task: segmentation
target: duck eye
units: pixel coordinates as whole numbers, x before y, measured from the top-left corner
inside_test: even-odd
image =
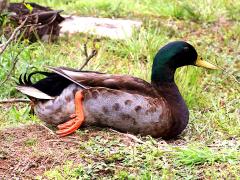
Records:
[[[188,51],[189,49],[189,47],[184,47],[184,49],[183,47],[184,51]]]

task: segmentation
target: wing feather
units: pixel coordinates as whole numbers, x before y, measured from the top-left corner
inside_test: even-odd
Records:
[[[103,87],[113,89],[126,91],[132,93],[140,94],[154,97],[158,97],[160,95],[157,91],[153,86],[153,85],[139,78],[134,77],[127,75],[115,75],[102,73],[87,71],[80,71],[73,69],[62,67],[48,67],[48,69],[68,79],[77,84],[81,84],[84,88],[91,87]]]

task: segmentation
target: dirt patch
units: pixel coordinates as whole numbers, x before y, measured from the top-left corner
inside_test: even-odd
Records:
[[[38,124],[32,125],[26,125],[21,127],[4,129],[5,130],[0,131],[0,179],[33,179],[34,177],[43,175],[44,172],[57,166],[63,165],[69,160],[76,164],[80,163],[85,164],[83,156],[82,156],[85,152],[81,148],[81,143],[85,142],[94,137],[100,136],[109,140],[117,138],[123,143],[127,146],[132,143],[133,139],[124,136],[119,138],[119,134],[115,132],[101,130],[98,128],[87,128],[80,131],[81,134],[76,133],[66,137],[60,138],[51,132],[50,130],[43,126]]]
[[[66,160],[71,160],[75,163],[81,162],[81,158],[78,156],[80,151],[79,147],[79,143],[81,143],[81,137],[76,134],[68,137],[60,138],[58,136],[51,134],[49,130],[40,125],[30,125],[17,128],[6,129],[0,132],[0,179],[20,178],[32,178],[42,174],[45,171],[58,165],[62,165]]]
[[[37,175],[42,174],[45,170],[50,168],[55,165],[59,164],[63,159],[63,154],[66,158],[67,155],[63,153],[63,143],[54,142],[53,140],[57,140],[58,139],[55,135],[51,135],[45,128],[37,125],[31,125],[25,127],[19,128],[7,129],[1,132],[0,133],[0,138],[1,140],[0,145],[1,149],[0,151],[1,155],[0,164],[0,177],[7,178],[30,178]]]

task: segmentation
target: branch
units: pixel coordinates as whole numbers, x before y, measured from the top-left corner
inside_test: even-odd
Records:
[[[86,57],[84,64],[81,66],[80,70],[82,70],[88,63],[91,59],[97,55],[97,50],[92,50],[91,54],[90,55]]]
[[[39,125],[49,132],[51,135],[55,135],[56,137],[56,134],[49,128],[43,124],[39,124]]]
[[[16,62],[17,64],[19,54],[23,51],[22,50],[20,51],[19,51],[17,55],[15,57],[13,61],[13,64],[5,79],[0,83],[0,88],[8,79],[9,81],[9,79],[11,75],[11,74],[15,68],[16,66]]]
[[[88,57],[87,44],[86,42],[84,45],[84,53],[85,57]]]
[[[236,78],[238,77],[236,77],[232,74],[230,74],[227,70],[222,68],[223,67],[217,67],[220,68],[223,72],[224,73],[233,79],[236,83],[240,84],[240,81]]]
[[[79,70],[82,70],[88,63],[92,58],[96,56],[98,52],[96,47],[95,46],[95,41],[93,42],[94,44],[93,45],[94,49],[92,51],[90,55],[88,55],[87,47],[87,43],[84,44],[84,54],[86,58],[84,63],[80,68]]]
[[[27,103],[31,101],[27,99],[26,99],[7,99],[3,100],[0,100],[0,104],[9,103],[20,103],[18,102]]]
[[[110,128],[109,127],[110,131],[111,131],[118,134],[122,135],[131,139],[132,140],[141,144],[142,144],[146,143],[144,142],[138,138],[134,135],[126,133],[123,133]]]
[[[11,42],[12,41],[18,36],[19,32],[19,31],[25,24],[28,18],[27,16],[24,21],[15,29],[10,37],[7,41],[6,43],[2,44],[0,44],[0,55],[5,51],[7,47]]]

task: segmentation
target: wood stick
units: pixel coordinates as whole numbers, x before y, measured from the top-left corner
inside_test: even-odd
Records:
[[[121,135],[123,135],[135,141],[136,142],[143,144],[145,143],[134,135],[126,133],[123,133],[110,128],[109,127],[110,131],[111,131]]]
[[[88,63],[92,58],[96,56],[98,52],[96,48],[95,47],[95,42],[94,44],[94,48],[91,53],[92,54],[88,55],[87,44],[86,42],[84,45],[84,54],[86,58],[84,63],[80,68],[79,70],[82,70]]]
[[[11,75],[15,68],[18,60],[18,57],[22,51],[21,49],[14,58],[13,63],[13,64],[5,79],[0,83],[0,87],[8,80],[10,80],[8,79],[12,76]]]
[[[28,99],[17,99],[13,98],[15,99],[10,99],[0,100],[0,104],[9,103],[19,103],[20,102],[24,103],[28,103],[31,101]]]
[[[43,124],[39,124],[39,125],[49,132],[51,135],[55,135],[56,137],[56,134],[49,128],[45,125]]]
[[[85,62],[84,63],[81,67],[80,70],[82,70],[88,63],[91,59],[97,55],[97,50],[93,50],[89,56],[87,57],[86,58]]]
[[[25,24],[28,18],[27,16],[24,21],[14,30],[10,37],[7,41],[6,43],[0,45],[0,55],[5,51],[7,47],[11,42],[12,41],[18,36],[20,30]]]

